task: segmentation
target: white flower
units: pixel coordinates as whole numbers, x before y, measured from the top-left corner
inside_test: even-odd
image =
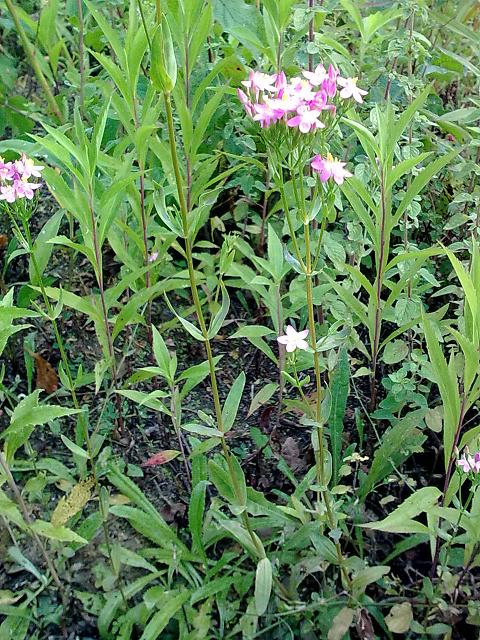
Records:
[[[323,65],[319,63],[313,72],[307,71],[308,70],[302,71],[302,73],[306,79],[307,78],[313,86],[317,86],[322,84],[323,80],[329,76]]]
[[[367,92],[357,87],[357,82],[358,78],[345,78],[339,77],[337,80],[338,85],[344,88],[340,92],[340,97],[344,99],[353,98],[356,102],[360,103],[364,102],[362,96],[367,94]]]
[[[298,332],[294,328],[293,326],[289,325],[285,328],[286,334],[277,338],[278,343],[285,345],[287,352],[294,352],[297,348],[303,350],[307,350],[309,346],[305,339],[308,335],[309,332],[308,329]]]

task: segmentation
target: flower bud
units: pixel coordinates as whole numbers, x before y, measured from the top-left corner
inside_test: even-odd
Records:
[[[171,93],[176,83],[177,73],[177,66],[173,44],[171,33],[165,15],[162,20],[155,33],[152,44],[152,55],[150,71],[150,77],[155,88],[159,91]]]

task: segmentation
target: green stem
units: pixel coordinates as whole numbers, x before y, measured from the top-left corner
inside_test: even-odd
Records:
[[[79,64],[80,82],[79,92],[80,108],[80,113],[83,119],[85,106],[84,96],[85,92],[85,70],[84,47],[84,28],[83,5],[83,0],[77,0],[78,26],[78,36],[79,40],[78,47]]]
[[[168,92],[164,92],[164,98],[168,131],[170,150],[177,190],[185,247],[185,254],[187,262],[192,297],[197,317],[205,346],[209,368],[211,386],[218,429],[222,433],[221,444],[224,456],[227,464],[235,495],[240,495],[240,490],[232,462],[231,453],[226,442],[221,405],[215,369],[215,364],[209,336],[196,283],[193,261],[193,254],[188,221],[188,210],[183,188],[183,181],[180,171],[171,103],[171,97]],[[264,551],[252,529],[248,515],[245,511],[240,515],[260,558],[265,556]]]
[[[79,415],[79,421],[86,445],[96,492],[99,497],[101,487],[96,470],[94,460],[93,449],[86,419],[82,410],[75,390],[75,386],[68,358],[51,303],[46,290],[42,274],[35,256],[33,249],[33,244],[30,229],[27,221],[22,219],[22,223],[24,234],[22,232],[10,210],[8,209],[8,214],[19,237],[23,238],[31,257],[33,266],[40,290],[55,336],[64,370],[67,377],[70,392],[75,409],[82,411]],[[102,525],[107,551],[112,568],[115,573],[115,566],[113,560],[111,547],[109,537],[108,524],[102,517]],[[121,584],[119,584],[119,590],[126,605],[126,598]]]
[[[28,510],[20,491],[17,486],[2,452],[0,450],[0,466],[3,470],[6,480],[15,497],[17,503],[22,513],[25,524],[29,533],[35,542],[45,560],[54,581],[58,588],[65,598],[65,592],[62,583],[54,566],[53,562],[49,556],[47,551],[40,538],[34,529],[32,529],[32,521],[28,512]]]
[[[63,124],[64,118],[57,104],[53,94],[33,50],[30,42],[22,25],[15,6],[12,0],[5,0],[6,5],[14,23],[17,32],[20,38],[26,57],[36,76],[38,81],[44,92],[49,108],[53,115]]]

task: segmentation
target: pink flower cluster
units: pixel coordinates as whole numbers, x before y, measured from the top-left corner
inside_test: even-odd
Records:
[[[6,162],[0,156],[0,201],[4,201],[8,203],[14,203],[16,200],[25,198],[32,201],[34,195],[34,191],[40,187],[41,183],[29,181],[31,177],[40,178],[44,166],[36,165],[33,160],[22,154],[20,158],[14,162]]]
[[[476,474],[480,473],[480,451],[478,451],[472,456],[469,451],[468,447],[466,446],[462,458],[457,459],[457,465],[466,473],[472,472]]]
[[[255,71],[251,72],[248,80],[241,82],[247,90],[237,89],[238,96],[249,116],[254,120],[259,122],[262,128],[266,128],[282,120],[290,127],[296,128],[303,133],[309,133],[326,126],[320,117],[324,111],[335,114],[337,107],[332,101],[338,93],[340,99],[345,100],[352,98],[360,104],[367,92],[357,87],[357,78],[342,78],[332,64],[327,70],[320,63],[313,72],[303,70],[302,77],[295,77],[288,81],[283,71],[277,74],[271,75]]]

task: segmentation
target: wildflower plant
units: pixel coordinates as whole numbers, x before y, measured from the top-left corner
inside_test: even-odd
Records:
[[[320,344],[317,339],[313,290],[327,221],[334,218],[335,187],[353,175],[345,168],[345,163],[333,157],[329,148],[334,144],[338,123],[345,112],[356,102],[361,103],[366,92],[358,88],[355,79],[343,78],[331,63],[327,69],[319,63],[313,71],[304,70],[301,75],[288,79],[283,71],[273,75],[252,71],[237,92],[248,116],[259,123],[260,133],[266,146],[270,173],[281,197],[282,209],[288,225],[291,247],[285,247],[286,257],[295,270],[305,279],[308,328],[298,333],[291,325],[277,340],[289,352],[309,347],[312,353],[315,382],[315,404],[311,421],[313,446],[316,460],[316,486],[318,499],[317,508],[320,519],[326,521],[331,530],[337,529],[338,524],[328,487],[331,474],[331,458],[325,443],[324,427],[328,416],[328,402],[321,403],[328,395],[322,388],[320,361]],[[340,545],[337,538],[336,551],[344,582],[347,587],[350,580],[344,563]],[[306,402],[295,370],[296,385]],[[308,416],[311,412],[308,403],[304,410]],[[286,190],[294,196],[290,201]],[[299,227],[303,228],[303,237],[299,232]]]

